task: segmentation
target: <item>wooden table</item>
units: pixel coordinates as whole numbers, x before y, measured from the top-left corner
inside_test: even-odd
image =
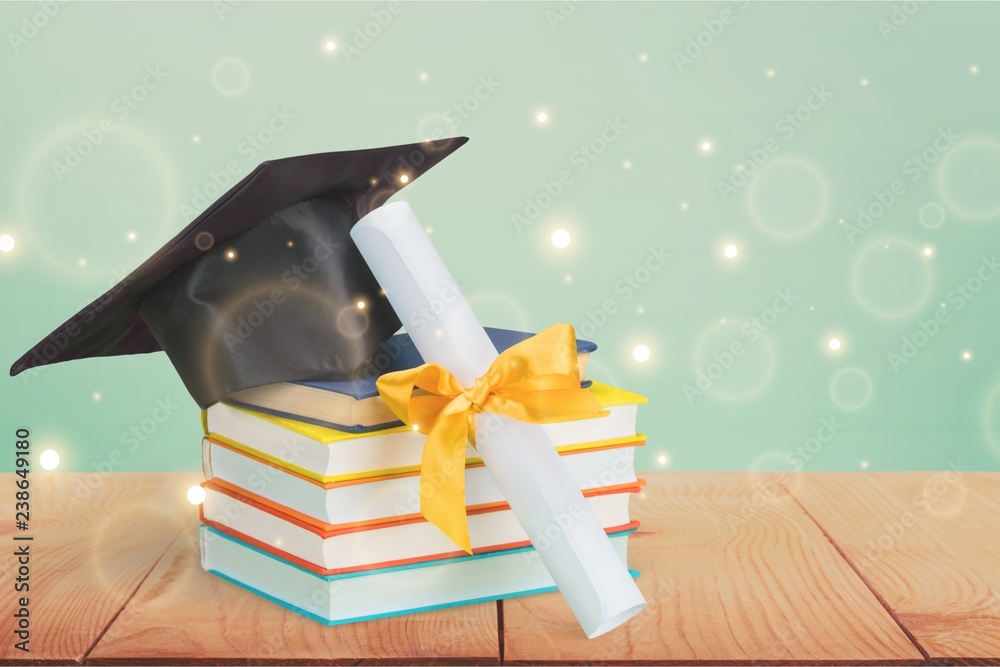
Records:
[[[321,626],[202,571],[198,561],[195,508],[185,500],[185,489],[201,480],[197,474],[111,474],[33,473],[31,533],[31,660],[40,663],[134,664],[139,663],[508,663],[901,664],[1000,664],[1000,474],[951,471],[935,473],[644,473],[649,485],[632,502],[633,515],[643,524],[629,542],[630,566],[642,572],[638,582],[650,605],[636,618],[600,639],[586,641],[558,593],[335,627]],[[0,510],[2,610],[0,660],[23,664],[26,655],[12,647],[15,571],[13,501],[8,499]],[[4,488],[13,489],[13,475],[0,475]]]

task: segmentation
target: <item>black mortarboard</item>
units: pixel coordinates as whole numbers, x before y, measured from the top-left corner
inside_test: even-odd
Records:
[[[203,408],[234,392],[272,382],[315,379],[353,379],[367,358],[401,325],[349,235],[352,226],[364,215],[466,142],[466,137],[383,148],[307,155],[264,162],[227,192],[141,266],[23,355],[11,368],[11,376],[34,367],[82,358],[165,351],[196,402]]]

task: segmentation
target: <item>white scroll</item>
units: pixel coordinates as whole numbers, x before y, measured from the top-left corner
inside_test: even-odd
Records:
[[[631,576],[541,427],[482,411],[475,418],[477,450],[589,639],[610,631],[641,611],[646,603]],[[399,201],[375,209],[354,226],[351,235],[424,360],[446,367],[465,387],[471,387],[496,358],[498,353],[408,204]]]

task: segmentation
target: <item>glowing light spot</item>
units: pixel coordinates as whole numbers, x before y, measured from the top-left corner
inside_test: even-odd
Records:
[[[727,258],[733,258],[737,256],[738,252],[738,248],[734,245],[731,244],[724,247],[724,253]]]
[[[536,117],[538,121],[538,122],[543,123],[547,122],[548,118],[548,116],[546,112],[539,112]]]
[[[867,78],[864,78],[860,80],[860,85],[863,87],[867,87],[869,82]]]
[[[60,455],[54,450],[48,449],[41,452],[39,459],[39,463],[44,470],[53,470],[57,468],[60,462]]]
[[[96,401],[100,401],[102,397],[101,393],[99,392],[94,392],[92,395],[92,400]]]
[[[425,228],[425,232],[429,235],[431,235],[433,232],[433,228],[429,226]]]
[[[641,306],[637,308],[637,314],[644,314],[645,310],[643,306],[642,308]]]
[[[683,210],[687,210],[688,208],[688,203],[686,202],[681,202],[680,207]]]
[[[412,430],[415,431],[419,431],[419,425],[417,424],[413,424],[412,426]]]
[[[829,349],[836,351],[840,349],[842,344],[840,340],[836,338],[831,338],[828,342]]]
[[[87,264],[87,259],[85,258],[80,258],[78,261],[78,265],[81,267],[85,267]]]
[[[0,236],[0,252],[8,253],[8,252],[12,251],[15,246],[15,240],[10,234],[4,234]]]
[[[138,238],[135,232],[129,232],[127,235],[127,239],[130,241],[134,241]]]
[[[200,143],[201,137],[200,139],[200,135],[195,135],[192,137],[192,141],[195,143]]]
[[[336,43],[332,40],[328,41],[327,41],[325,46],[327,51],[334,51],[336,48]]]
[[[214,238],[211,233],[202,231],[198,233],[195,238],[195,245],[200,250],[205,251],[211,248],[214,244]]]
[[[634,360],[640,363],[644,363],[649,360],[651,354],[650,347],[641,344],[634,347],[632,351],[632,355]]]
[[[623,168],[627,170],[631,169],[632,165],[633,164],[629,161],[625,161],[623,164]]]
[[[292,240],[288,240],[290,241],[287,241],[286,246],[290,248],[294,247],[294,243]]]
[[[970,66],[970,73],[974,75],[978,74],[979,70],[978,66],[974,64],[974,65]]]
[[[972,360],[971,359],[973,354],[969,351],[963,351],[962,354],[962,359],[966,361]]]
[[[187,489],[186,495],[188,502],[194,505],[199,505],[203,503],[207,496],[206,491],[199,485],[193,485]]]
[[[923,253],[925,256],[929,256],[933,255],[934,252],[933,248],[932,248],[928,246],[923,249]]]
[[[428,79],[428,74],[425,72],[421,72],[418,78],[422,81],[427,81]]]
[[[564,249],[570,244],[571,238],[569,232],[564,229],[558,229],[553,231],[550,237],[551,244],[558,249]]]
[[[773,78],[775,75],[775,70],[773,69],[768,69],[766,72],[767,77]]]
[[[233,261],[237,258],[237,254],[235,250],[229,250],[225,252],[225,258],[229,261]]]
[[[648,55],[645,53],[641,53],[638,58],[640,62],[644,63],[648,61]]]
[[[365,301],[361,300],[359,300],[356,304],[356,305],[359,310],[363,310],[366,306],[366,305]]]
[[[665,455],[660,455],[657,460],[660,465],[666,465],[669,461],[668,457]]]
[[[866,460],[861,460],[860,463],[860,467],[863,469],[867,469],[869,466],[869,462]]]
[[[566,274],[564,277],[564,282],[568,284],[572,282],[573,278],[571,274]]]
[[[408,175],[404,174],[399,177],[400,182],[405,184],[406,183],[410,180]]]
[[[706,141],[701,144],[701,147],[702,151],[707,152],[711,151],[712,147],[711,143],[707,141]]]

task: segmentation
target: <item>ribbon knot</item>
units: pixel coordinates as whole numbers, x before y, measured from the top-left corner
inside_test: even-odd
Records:
[[[601,417],[608,414],[589,391],[580,387],[575,333],[569,324],[557,324],[501,353],[483,376],[476,379],[471,387],[465,388],[446,368],[431,362],[414,369],[385,374],[376,381],[379,393],[398,418],[427,435],[422,457],[420,477],[420,509],[425,518],[440,529],[457,545],[472,554],[468,533],[465,503],[465,463],[467,442],[475,446],[473,415],[488,412],[532,423],[549,423]],[[414,388],[428,392],[414,396]]]
[[[472,387],[463,391],[463,395],[468,401],[473,412],[478,413],[484,410],[484,406],[493,388],[486,375],[476,379]]]

